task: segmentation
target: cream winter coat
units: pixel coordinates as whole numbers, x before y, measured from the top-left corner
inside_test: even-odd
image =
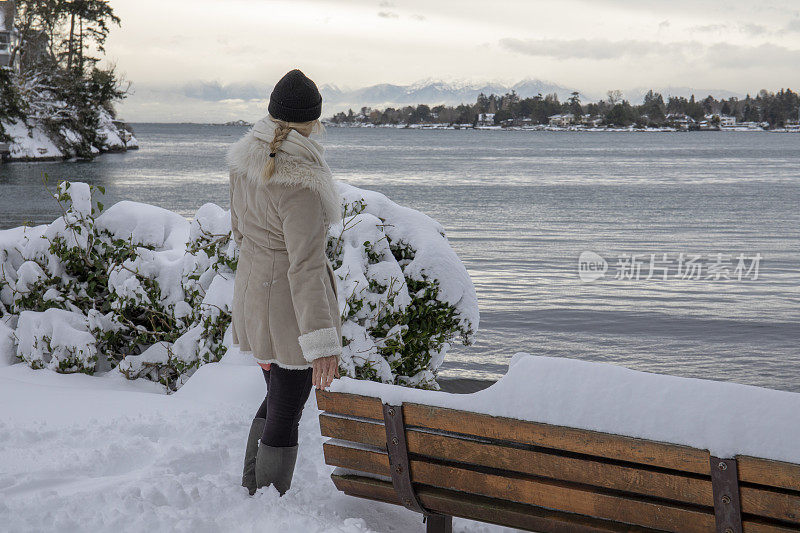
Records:
[[[272,139],[274,123],[266,116],[230,148],[228,155],[230,174],[231,216],[233,235],[240,252],[233,297],[233,343],[263,363],[275,363],[284,368],[295,369],[309,368],[315,358],[341,354],[341,322],[334,271],[325,253],[328,225],[341,221],[342,204],[329,168],[322,156],[324,148],[316,142],[292,130],[277,152],[275,172],[266,183],[262,175],[269,155],[269,143]]]

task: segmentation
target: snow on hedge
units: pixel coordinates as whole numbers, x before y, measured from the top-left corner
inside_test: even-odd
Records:
[[[220,360],[230,345],[231,303],[238,253],[231,234],[229,211],[210,203],[200,207],[191,223],[173,212],[154,206],[124,200],[106,209],[92,197],[93,189],[84,183],[62,182],[54,196],[63,209],[63,215],[49,225],[0,231],[0,362],[9,360],[9,351],[33,368],[49,368],[69,374],[113,370],[130,379],[145,378],[165,384],[171,390],[177,390],[200,365]],[[337,275],[344,350],[341,362],[342,375],[421,388],[438,388],[435,376],[452,341],[472,344],[479,320],[476,294],[468,273],[449,244],[441,225],[426,215],[395,204],[381,194],[338,183],[344,202],[344,220],[329,229],[327,253]]]
[[[332,382],[331,390],[378,397],[389,403],[410,402],[476,412],[485,414],[610,433],[706,449],[718,457],[751,456],[800,463],[800,394],[740,384],[641,372],[610,364],[551,357],[537,357],[519,351],[511,360],[508,373],[496,383],[482,391],[466,396],[365,383],[346,378]]]

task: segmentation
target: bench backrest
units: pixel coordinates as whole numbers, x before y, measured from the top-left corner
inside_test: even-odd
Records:
[[[416,404],[403,404],[402,409],[409,458],[411,479],[419,499],[429,510],[527,529],[545,528],[543,520],[572,521],[585,530],[661,530],[686,532],[699,531],[740,531],[738,524],[725,525],[740,518],[745,532],[800,531],[800,465],[744,456],[728,461],[711,457],[706,450],[616,435]],[[347,493],[387,501],[398,500],[387,480],[390,473],[383,405],[378,398],[323,391],[317,393],[322,435],[333,439],[324,444],[326,463],[347,469],[351,475],[334,475],[337,487]]]

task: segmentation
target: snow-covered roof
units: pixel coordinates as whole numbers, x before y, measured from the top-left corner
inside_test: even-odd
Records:
[[[695,120],[687,115],[682,113],[671,113],[666,115],[667,120],[668,119],[679,120],[684,120],[688,122],[695,122]]]

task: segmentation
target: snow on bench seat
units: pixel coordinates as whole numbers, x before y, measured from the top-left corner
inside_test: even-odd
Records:
[[[508,373],[490,388],[471,394],[461,395],[414,389],[346,378],[333,381],[330,391],[376,397],[386,404],[413,403],[632,437],[708,450],[712,456],[731,458],[740,455],[800,464],[800,394],[732,383],[662,375],[637,371],[609,364],[559,358],[532,356],[521,351],[513,357]]]

